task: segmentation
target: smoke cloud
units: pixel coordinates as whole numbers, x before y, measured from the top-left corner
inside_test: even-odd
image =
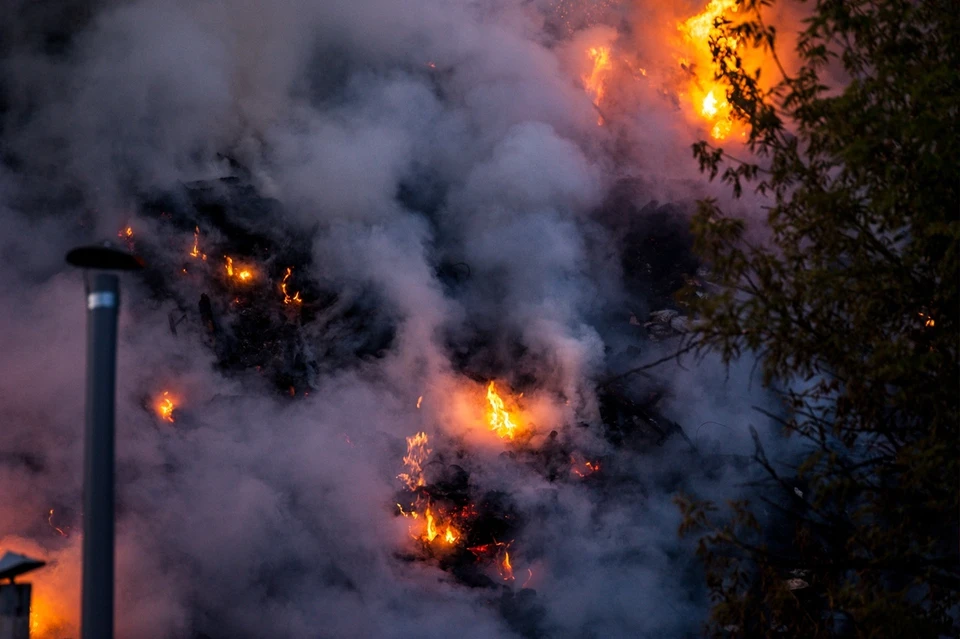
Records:
[[[117,627],[121,637],[569,637],[695,636],[707,610],[692,546],[676,536],[679,514],[670,499],[681,489],[721,498],[736,495],[744,473],[724,458],[749,453],[750,405],[768,401],[744,364],[730,375],[715,361],[672,363],[622,382],[631,397],[663,394],[657,410],[682,426],[693,445],[674,435],[661,445],[607,437],[602,393],[607,376],[668,354],[676,342],[652,342],[640,330],[655,299],[622,272],[628,250],[652,268],[681,259],[647,244],[629,245],[654,201],[684,202],[718,192],[698,181],[688,146],[701,133],[657,85],[623,78],[599,112],[583,85],[588,46],[629,46],[665,66],[656,45],[673,26],[656,3],[466,1],[316,3],[305,0],[174,2],[144,0],[59,5],[59,11],[18,4],[6,29],[0,85],[2,264],[0,283],[0,409],[0,548],[35,554],[51,562],[34,578],[40,637],[75,637],[78,625],[84,346],[82,277],[61,263],[67,248],[117,234],[128,223],[165,283],[130,276],[123,281],[117,414],[118,500]],[[203,280],[176,277],[193,240],[191,224],[177,226],[147,211],[146,200],[228,176],[250,186],[269,206],[233,200],[222,226],[265,237],[299,259],[294,273],[335,298],[291,336],[309,383],[286,398],[253,365],[225,364],[196,310]],[[433,560],[410,559],[414,544],[395,506],[406,438],[421,430],[431,435],[436,463],[467,471],[472,491],[506,494],[521,523],[512,546],[516,582],[472,588]],[[523,393],[534,434],[527,451],[513,450],[490,434],[482,416],[485,381],[495,378]],[[552,477],[544,450],[560,445],[604,461],[596,482]],[[162,389],[179,398],[176,423],[160,421],[151,406]],[[203,242],[230,241],[225,231],[203,229]],[[624,182],[634,185],[625,207],[612,195]],[[268,255],[255,265],[263,271],[284,266]]]

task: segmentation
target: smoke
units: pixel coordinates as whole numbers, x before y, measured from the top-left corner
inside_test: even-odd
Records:
[[[629,310],[645,303],[644,291],[629,290],[620,271],[623,238],[638,221],[609,207],[611,188],[625,177],[640,185],[633,211],[652,200],[686,200],[711,191],[695,182],[688,147],[697,133],[654,88],[625,87],[597,125],[598,112],[581,86],[586,44],[616,42],[635,13],[629,6],[599,2],[562,14],[569,3],[483,2],[203,2],[108,2],[55,16],[19,7],[0,76],[1,144],[8,160],[0,177],[0,212],[6,232],[0,242],[0,367],[7,374],[0,401],[7,426],[0,430],[0,547],[43,555],[52,565],[36,573],[35,595],[60,625],[44,637],[74,636],[77,620],[84,341],[81,276],[60,266],[65,250],[78,243],[112,236],[128,222],[151,248],[157,265],[181,261],[192,236],[141,210],[144,199],[197,181],[238,174],[276,206],[228,212],[232,222],[266,237],[306,241],[305,276],[333,287],[339,310],[360,303],[364,318],[343,326],[331,313],[298,329],[299,345],[322,363],[293,402],[279,395],[253,368],[222,367],[194,310],[202,288],[192,282],[169,284],[162,295],[145,280],[125,278],[121,319],[118,404],[118,632],[125,637],[346,637],[681,636],[697,633],[706,605],[691,545],[676,538],[679,515],[670,499],[680,488],[729,497],[742,477],[732,466],[704,470],[690,447],[675,437],[664,446],[613,445],[604,435],[597,385],[618,366],[656,358],[668,352],[632,334]],[[407,521],[392,515],[406,437],[423,429],[435,440],[438,454],[468,470],[473,488],[507,494],[523,522],[513,548],[517,583],[500,588],[469,588],[434,562],[411,561]],[[631,393],[668,388],[663,412],[691,430],[713,419],[732,431],[723,454],[747,451],[749,404],[767,401],[745,368],[727,379],[718,363],[655,369],[656,385],[637,380]],[[536,433],[531,446],[552,446],[550,436],[604,460],[604,482],[557,481],[491,437],[477,417],[482,378],[505,379],[526,394]],[[162,388],[178,398],[177,423],[159,422],[150,406]],[[654,43],[661,27],[652,19],[628,37]],[[385,347],[357,356],[373,333],[389,334]]]

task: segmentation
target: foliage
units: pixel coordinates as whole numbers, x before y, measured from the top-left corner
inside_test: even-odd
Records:
[[[698,340],[730,361],[747,352],[757,353],[765,382],[782,394],[787,411],[782,428],[802,442],[802,461],[789,478],[756,449],[773,487],[758,496],[790,531],[786,543],[771,542],[770,523],[757,521],[758,505],[738,501],[723,518],[712,504],[685,497],[678,500],[686,516],[681,534],[704,533],[699,546],[714,604],[708,632],[715,635],[807,637],[959,636],[960,571],[958,567],[958,434],[960,386],[958,359],[960,208],[960,13],[953,2],[898,0],[820,0],[807,4],[808,16],[796,44],[797,61],[788,73],[777,52],[778,33],[763,20],[768,0],[741,0],[736,24],[720,19],[711,42],[718,78],[729,84],[727,98],[747,132],[748,158],[738,159],[704,141],[693,146],[702,171],[729,184],[738,199],[750,187],[767,203],[765,237],[758,241],[742,220],[724,213],[716,200],[702,201],[693,223],[697,250],[711,266],[717,293],[693,302],[700,317]],[[746,48],[762,49],[778,77],[769,89],[743,61]],[[792,494],[799,480],[808,488]]]

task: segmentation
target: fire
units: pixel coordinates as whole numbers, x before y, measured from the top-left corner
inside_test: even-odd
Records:
[[[118,232],[118,236],[122,239],[127,239],[131,238],[134,234],[132,227],[128,226],[122,229]]]
[[[490,381],[487,390],[486,396],[490,406],[490,411],[488,416],[488,420],[491,428],[499,437],[513,440],[517,433],[517,425],[505,407],[504,401],[497,392],[494,381]]]
[[[156,404],[156,411],[162,420],[172,423],[175,421],[173,413],[176,407],[174,400],[170,396],[168,391],[164,391]]]
[[[593,65],[590,74],[581,77],[587,92],[593,99],[595,106],[599,107],[604,98],[606,91],[606,78],[612,67],[609,47],[602,46],[587,48],[586,53]],[[604,121],[602,115],[598,117],[598,126],[602,126]]]
[[[678,29],[683,35],[687,45],[692,47],[691,53],[700,66],[712,68],[712,55],[710,51],[710,38],[720,34],[715,25],[716,21],[738,11],[737,0],[712,0],[702,12],[679,24]],[[717,140],[724,140],[733,130],[732,108],[726,98],[725,89],[721,83],[712,79],[712,73],[709,79],[694,77],[691,81],[690,94],[700,116],[711,124],[710,136]],[[699,65],[690,63],[686,57],[678,60],[681,67],[695,75]],[[736,41],[732,41],[731,46],[736,47]]]
[[[233,260],[230,256],[225,256],[226,263],[225,267],[228,277],[236,279],[243,283],[247,283],[253,280],[253,272],[250,268],[237,267],[235,270]]]
[[[286,271],[280,286],[281,291],[284,297],[283,302],[285,305],[294,304],[301,304],[302,302],[299,291],[292,296],[289,295],[287,289],[287,281],[291,275],[292,271],[292,267],[288,267]]]
[[[400,474],[398,477],[411,491],[425,485],[422,468],[423,463],[432,451],[428,446],[428,438],[425,432],[420,432],[411,437],[407,437],[407,454],[403,457],[403,462],[406,468],[406,472]]]
[[[580,465],[573,456],[571,459],[572,465],[571,472],[579,477],[583,478],[600,471],[600,463],[587,461]]]
[[[582,78],[587,92],[593,97],[595,104],[599,105],[602,101],[605,94],[605,88],[606,76],[611,68],[610,51],[609,47],[600,46],[602,47],[590,47],[586,52],[592,63],[592,68],[590,74]]]
[[[29,636],[34,639],[53,639],[65,630],[65,622],[57,613],[53,606],[47,599],[40,595],[39,589],[34,589],[29,614]]]
[[[189,254],[191,257],[196,258],[198,257],[205,261],[207,259],[207,255],[199,250],[199,237],[200,231],[197,225],[194,232],[194,241],[192,249]]]
[[[50,508],[48,515],[48,523],[53,530],[54,530],[61,536],[67,537],[67,533],[62,529],[53,523],[54,509]]]
[[[416,404],[416,408],[419,409],[421,408],[422,400],[423,400],[423,396],[422,395],[418,397]]]
[[[918,313],[920,318],[924,320],[924,327],[929,328],[935,327],[935,320],[931,317],[925,313],[922,312]]]
[[[505,582],[506,581],[515,580],[512,564],[511,564],[509,552],[505,550],[503,559],[499,564],[499,573]]]

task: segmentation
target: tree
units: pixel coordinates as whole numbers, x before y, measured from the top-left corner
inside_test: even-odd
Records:
[[[769,237],[752,241],[742,220],[724,213],[716,200],[701,201],[693,225],[697,250],[710,267],[719,293],[691,301],[700,318],[697,337],[700,348],[717,350],[728,363],[746,352],[756,353],[764,381],[782,397],[786,416],[772,415],[803,450],[789,478],[757,445],[757,457],[769,481],[748,501],[734,502],[728,511],[687,496],[677,499],[685,515],[680,534],[697,534],[712,604],[709,635],[804,637],[849,636],[867,637],[958,636],[960,607],[958,468],[958,356],[960,209],[960,15],[954,2],[935,0],[816,0],[796,42],[797,64],[789,74],[777,53],[777,30],[763,21],[768,0],[740,0],[737,24],[720,18],[710,42],[718,79],[724,80],[734,116],[746,128],[749,156],[739,159],[704,141],[693,146],[702,171],[729,184],[736,198],[750,187],[769,200],[766,216]],[[762,50],[778,79],[764,90],[759,70],[747,69],[743,57],[747,49]],[[780,515],[777,524],[762,519],[760,507]],[[827,84],[840,68],[845,76],[841,87]],[[778,540],[770,526],[786,527],[786,540]]]

